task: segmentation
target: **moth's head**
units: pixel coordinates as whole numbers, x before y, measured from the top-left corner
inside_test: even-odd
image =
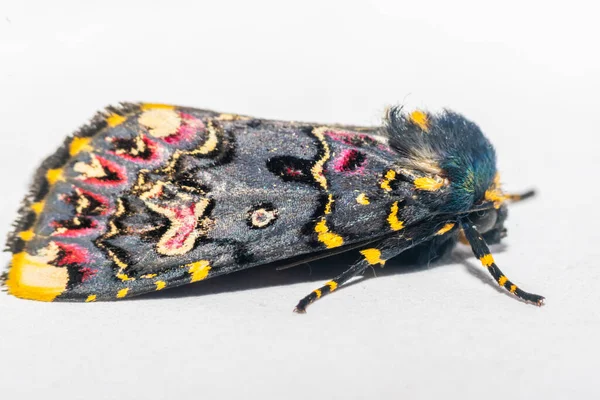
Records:
[[[467,214],[468,219],[474,224],[478,232],[482,234],[487,243],[492,244],[497,243],[506,236],[506,230],[504,227],[504,222],[507,218],[508,212],[507,202],[513,202],[522,200],[530,197],[534,195],[534,191],[530,191],[519,195],[504,193],[500,186],[500,177],[497,173],[492,182],[482,197]]]
[[[449,212],[464,212],[485,198],[485,193],[493,185],[496,174],[496,158],[494,148],[477,125],[460,114],[447,110],[440,113],[431,113],[419,110],[408,113],[403,112],[402,107],[388,109],[386,120],[386,128],[390,145],[400,155],[399,164],[442,180],[447,183],[447,198],[442,211]]]
[[[504,225],[504,223],[508,215],[508,207],[503,203],[499,208],[491,208],[470,212],[467,216],[470,221],[475,225],[477,231],[481,233],[488,244],[494,244],[499,243],[502,238],[506,237],[507,231]]]

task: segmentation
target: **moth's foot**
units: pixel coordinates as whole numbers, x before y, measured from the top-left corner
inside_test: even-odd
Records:
[[[310,296],[308,296],[299,301],[299,302],[293,311],[298,314],[306,314],[306,309],[307,307],[311,302]]]
[[[539,307],[545,305],[545,297],[538,295],[533,294],[529,294],[529,298],[525,299],[526,301],[531,303]]]
[[[520,299],[528,303],[535,305],[539,307],[543,306],[545,303],[545,297],[540,295],[530,293],[523,291],[518,288],[515,288],[515,290],[509,290]]]

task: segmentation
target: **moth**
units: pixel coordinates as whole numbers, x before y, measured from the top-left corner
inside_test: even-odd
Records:
[[[533,195],[511,195],[501,190],[494,149],[477,125],[451,110],[435,113],[417,110],[407,114],[401,107],[390,107],[381,126],[368,127],[267,120],[171,105],[124,103],[98,113],[91,122],[66,139],[63,145],[40,166],[7,242],[13,256],[3,281],[9,293],[20,298],[44,301],[109,301],[172,288],[267,263],[295,264],[348,251],[356,252],[357,260],[347,270],[300,300],[294,311],[304,313],[308,304],[334,291],[350,279],[405,252],[424,255],[447,253],[459,240],[467,243],[498,284],[523,301],[542,306],[544,297],[521,290],[499,270],[486,243],[498,243],[506,234],[507,203]]]

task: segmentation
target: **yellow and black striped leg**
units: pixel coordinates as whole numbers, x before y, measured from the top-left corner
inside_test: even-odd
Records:
[[[301,300],[296,307],[294,311],[298,313],[305,313],[307,306],[323,296],[334,291],[340,286],[355,276],[359,275],[369,267],[374,266],[384,266],[386,261],[398,255],[404,251],[420,244],[437,236],[449,234],[459,227],[454,221],[433,220],[413,227],[409,227],[389,237],[378,242],[371,247],[364,248],[359,252],[362,259],[353,265],[347,270],[318,289],[315,290]]]
[[[535,304],[539,306],[543,305],[544,301],[544,297],[539,295],[529,293],[520,289],[505,276],[495,263],[487,245],[480,233],[476,229],[474,225],[467,220],[463,220],[461,226],[466,238],[470,244],[475,255],[488,270],[499,285],[503,287],[516,296],[521,299]]]
[[[355,276],[360,275],[369,265],[364,259],[355,264],[338,276],[328,282],[323,286],[313,291],[301,300],[299,302],[293,312],[300,313],[306,313],[306,308],[307,306],[323,296],[336,290],[340,286]]]

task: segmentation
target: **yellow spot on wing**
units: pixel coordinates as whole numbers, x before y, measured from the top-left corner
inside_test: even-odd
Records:
[[[455,225],[455,223],[446,223],[440,230],[436,232],[436,235],[442,235],[446,233],[451,230]]]
[[[385,260],[381,260],[381,254],[380,250],[373,248],[369,248],[371,249],[366,249],[359,252],[365,257],[365,258],[368,263],[372,265],[374,265],[379,264],[383,266],[385,264]]]
[[[438,177],[437,179],[429,177],[422,177],[414,180],[414,184],[417,189],[428,191],[436,191],[440,189],[444,185],[444,181]]]
[[[487,267],[491,266],[495,262],[492,255],[490,254],[486,254],[480,258],[481,264]]]
[[[122,289],[118,292],[116,297],[119,298],[123,298],[128,295],[129,289],[130,288],[125,288],[123,289]]]
[[[369,199],[366,195],[365,193],[360,193],[356,198],[356,202],[363,205],[369,205],[370,203]]]
[[[156,290],[159,291],[165,288],[167,284],[163,281],[159,281],[155,282],[156,286]]]
[[[125,282],[128,281],[133,281],[136,279],[131,277],[121,272],[120,272],[116,274],[116,277],[120,279],[120,280]],[[122,266],[121,268],[123,268]]]
[[[500,276],[500,277],[498,281],[498,283],[500,286],[504,286],[504,285],[508,280],[509,279],[505,276],[504,275]]]
[[[410,115],[410,120],[415,124],[422,130],[426,132],[428,132],[429,128],[429,123],[427,115],[423,112],[418,110],[413,112]]]
[[[111,128],[113,128],[120,125],[125,122],[127,118],[118,114],[112,113],[106,119],[107,125]]]
[[[24,252],[14,254],[11,264],[6,285],[10,294],[20,298],[50,302],[65,291],[69,279],[67,268],[54,266],[46,263],[42,257],[32,256]]]
[[[206,141],[200,148],[189,153],[189,154],[193,155],[200,154],[207,154],[213,151],[217,148],[219,141],[217,134],[218,128],[214,126],[213,122],[209,122],[207,127],[208,137]]]
[[[46,175],[47,179],[47,180],[50,185],[54,185],[57,182],[64,179],[63,173],[63,169],[49,169]]]
[[[390,170],[386,173],[385,177],[380,186],[386,191],[391,191],[392,189],[390,185],[391,181],[395,180],[396,176],[396,172],[394,170]]]
[[[398,211],[399,213],[398,201],[394,202],[391,208],[391,211],[388,217],[388,221],[390,226],[392,230],[396,231],[400,230],[404,228],[404,223],[398,219]]]
[[[95,295],[89,295],[87,299],[86,298],[86,303],[93,302],[95,302],[97,298],[97,296]]]
[[[325,208],[325,214],[331,214],[332,208],[332,206],[334,202],[333,195],[331,194],[329,194],[328,201]]]
[[[200,281],[206,279],[211,268],[209,262],[205,260],[203,260],[187,265],[189,267],[188,271],[192,277],[191,282],[195,282]]]
[[[27,241],[31,241],[35,236],[35,234],[31,228],[30,230],[24,231],[19,233],[19,236],[22,240]]]
[[[38,215],[42,212],[45,205],[45,201],[42,201],[34,203],[31,205],[31,209]]]
[[[78,154],[83,151],[92,151],[92,147],[88,144],[91,142],[91,138],[74,137],[70,145],[69,152],[71,156],[74,156]]]
[[[331,292],[335,291],[336,290],[338,286],[337,282],[333,281],[330,281],[325,284],[328,286],[329,286]]]
[[[327,226],[326,220],[322,219],[315,227],[315,230],[318,234],[318,240],[323,243],[324,243],[327,248],[335,248],[343,245],[344,241],[341,236],[331,232]]]
[[[152,109],[173,109],[176,107],[172,105],[171,105],[156,103],[143,103],[141,106],[141,110],[144,111]]]
[[[328,185],[327,180],[323,174],[323,167],[330,157],[330,149],[328,144],[325,138],[324,133],[328,128],[322,127],[313,129],[313,134],[320,142],[323,148],[324,152],[323,156],[317,161],[311,169],[312,174],[314,179],[318,182],[323,189],[328,190]]]

